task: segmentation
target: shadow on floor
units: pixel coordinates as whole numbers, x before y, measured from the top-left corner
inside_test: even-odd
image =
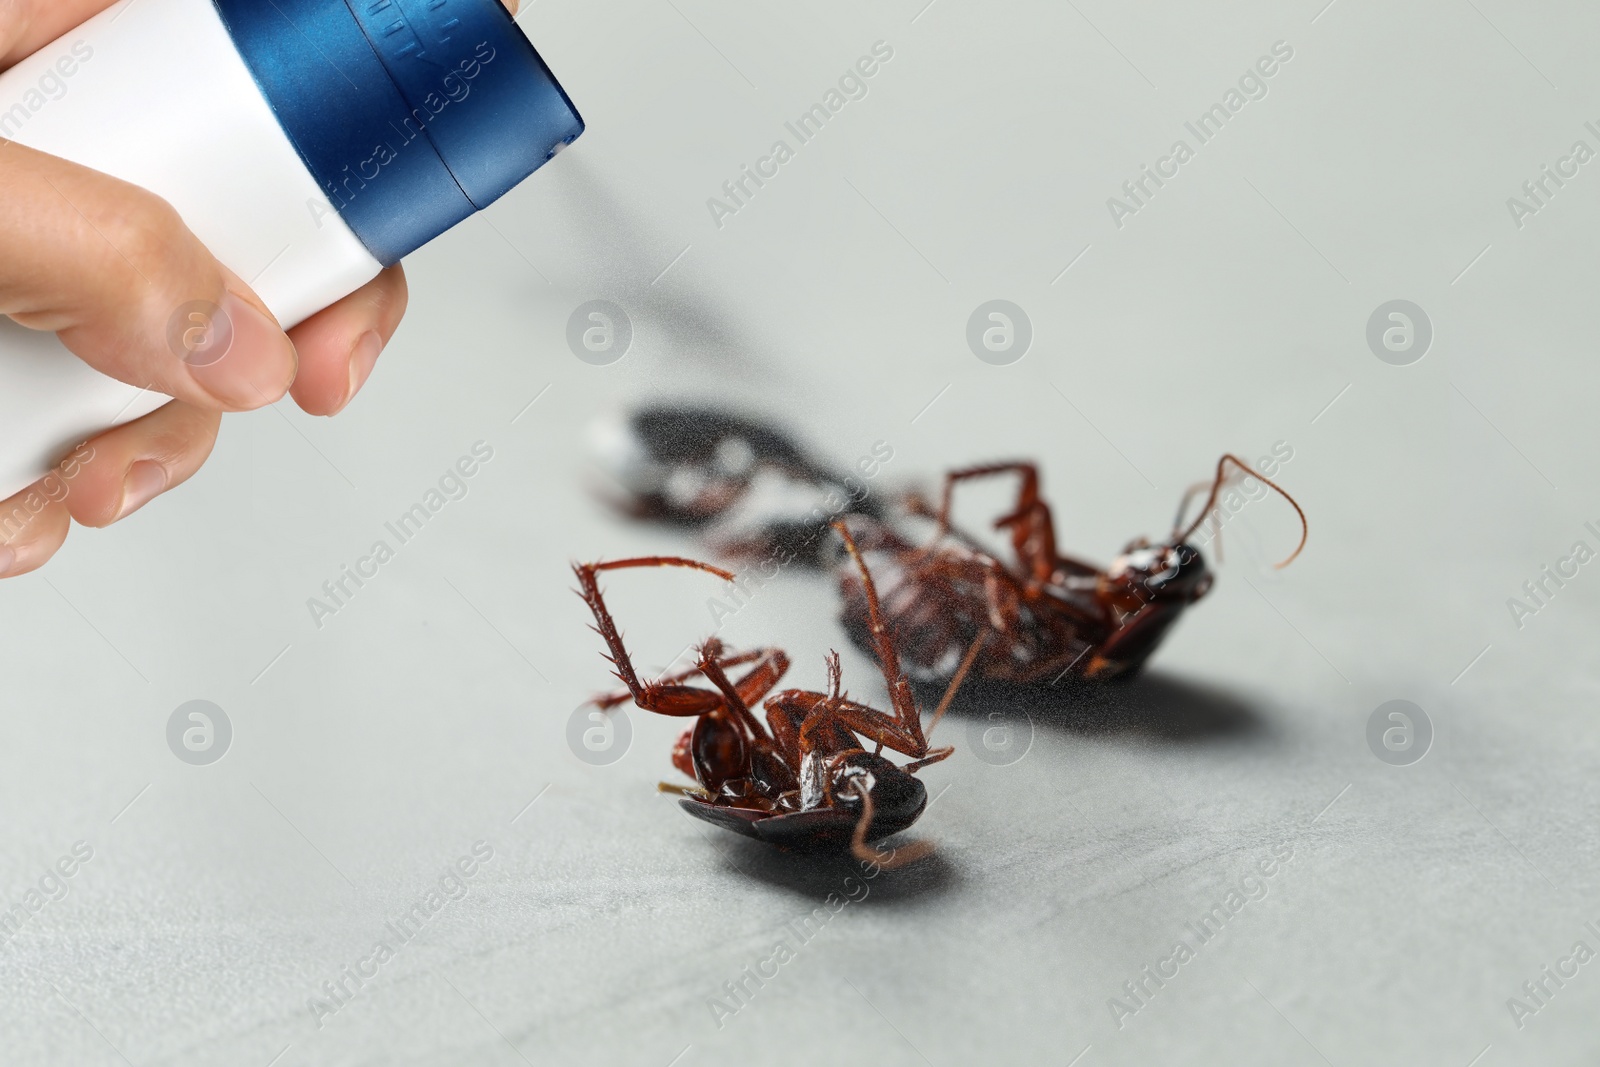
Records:
[[[772,887],[789,890],[811,902],[823,902],[832,893],[855,904],[933,899],[947,894],[959,884],[960,876],[954,865],[939,851],[898,869],[876,871],[846,854],[786,852],[771,845],[729,834],[718,846],[719,857],[731,872]],[[875,843],[881,850],[923,839],[915,827],[888,840]]]
[[[1064,680],[1055,687],[1024,687],[982,682],[965,685],[948,712],[952,720],[980,723],[987,719],[1002,721],[1023,713],[1036,725],[1076,734],[1109,739],[1130,738],[1177,744],[1262,740],[1271,734],[1268,720],[1251,704],[1234,692],[1174,676],[1151,672],[1121,683],[1092,683],[1077,679]],[[917,694],[924,707],[935,707],[940,694],[929,690]]]

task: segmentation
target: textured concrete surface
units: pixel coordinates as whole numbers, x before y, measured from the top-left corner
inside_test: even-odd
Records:
[[[1589,54],[1600,15],[1581,4],[1490,0],[1122,5],[900,0],[869,4],[539,0],[521,19],[590,120],[582,142],[506,200],[413,259],[413,312],[359,402],[332,421],[281,408],[228,419],[214,461],[185,489],[108,532],[77,531],[56,564],[0,588],[6,714],[0,720],[0,898],[19,918],[0,955],[0,1043],[6,1063],[182,1065],[879,1063],[1580,1065],[1599,1056],[1600,859],[1594,838],[1599,562],[1578,562],[1575,542],[1600,551],[1592,299],[1600,182],[1572,145],[1600,151],[1600,78]],[[1294,453],[1280,473],[1312,518],[1307,553],[1283,572],[1266,566],[1295,531],[1280,503],[1254,502],[1229,524],[1216,589],[1177,628],[1145,680],[1101,699],[965,709],[939,728],[962,751],[925,775],[938,800],[908,836],[939,844],[928,864],[869,880],[849,864],[788,858],[693,822],[655,792],[677,724],[635,713],[627,752],[605,767],[579,761],[566,740],[573,710],[606,680],[567,562],[695,546],[681,535],[620,523],[594,500],[587,437],[596,417],[660,397],[717,398],[786,417],[840,462],[889,442],[885,488],[985,458],[1039,458],[1065,547],[1103,561],[1134,535],[1163,533],[1179,494],[1225,451]],[[822,653],[839,646],[853,692],[881,696],[868,662],[842,641],[829,583],[795,572],[770,583],[722,627],[725,640],[789,648],[797,685],[820,685]],[[609,583],[640,662],[658,667],[712,629],[703,577],[666,573]],[[1034,336],[1022,360],[996,367],[968,349],[968,317],[995,298],[1024,308]],[[567,348],[568,318],[591,299],[623,307],[634,336],[621,361],[592,366]],[[168,719],[193,699],[223,708],[233,733],[223,759],[191,766],[168,748]],[[1368,719],[1390,699],[1419,706],[1434,736],[1420,761],[1390,766],[1368,745]],[[1423,358],[1395,366],[1368,347],[1368,319],[1393,299],[1423,308],[1433,335]],[[880,41],[893,53],[804,145],[786,129]],[[383,539],[393,555],[330,615],[307,605]],[[996,708],[1030,745],[1010,764],[982,746]],[[403,545],[386,527],[434,490],[439,507]],[[720,189],[748,165],[778,171],[734,205]],[[974,524],[1004,503],[996,486],[965,498]],[[1203,142],[1189,128],[1215,103],[1229,118]],[[1130,199],[1146,164],[1170,176]]]

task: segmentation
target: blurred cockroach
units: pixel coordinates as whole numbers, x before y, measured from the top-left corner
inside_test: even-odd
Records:
[[[601,461],[614,485],[613,503],[630,517],[696,529],[715,552],[725,558],[775,560],[779,565],[819,566],[833,543],[827,528],[835,518],[849,513],[881,518],[881,503],[869,493],[864,478],[838,471],[815,457],[783,431],[768,424],[713,407],[663,404],[641,407],[620,424],[604,423],[595,434]]]

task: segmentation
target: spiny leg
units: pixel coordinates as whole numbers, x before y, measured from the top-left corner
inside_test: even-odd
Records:
[[[770,740],[765,729],[752,712],[745,696],[728,676],[725,670],[726,664],[722,655],[723,647],[719,639],[712,637],[702,645],[696,669],[722,693],[729,708],[751,736],[765,740]],[[761,650],[762,655],[777,650]],[[757,697],[766,694],[763,690]]]
[[[787,654],[780,649],[774,647],[761,650],[762,656],[755,666],[734,684],[745,704],[752,707],[761,701],[772,690],[788,671],[790,664]],[[728,667],[728,663],[724,661],[721,666]]]
[[[641,709],[676,716],[691,716],[704,714],[721,706],[724,700],[719,693],[680,684],[659,682],[646,684],[640,680],[598,584],[598,575],[601,571],[626,568],[674,566],[704,571],[730,581],[734,578],[729,572],[705,563],[679,557],[653,556],[586,564],[573,564],[580,584],[579,594],[590,609],[596,621],[595,630],[606,643],[609,653],[605,658],[614,665],[616,675]]]
[[[842,522],[834,525],[860,571],[874,644],[885,680],[889,687],[894,714],[890,716],[881,711],[844,699],[840,693],[829,703],[828,714],[863,736],[918,760],[918,767],[947,758],[954,750],[947,748],[930,753],[921,725],[920,716],[908,680],[900,667],[897,650],[882,611],[871,575],[849,531]],[[954,697],[986,640],[989,631],[982,631],[969,650],[946,692],[935,718],[935,722]],[[818,725],[809,720],[801,728],[802,739]],[[837,670],[836,654],[833,667]]]
[[[830,703],[826,708],[814,712],[801,727],[802,740],[822,729],[824,723],[830,720],[841,724],[849,730],[878,744],[919,760],[923,764],[940,761],[953,753],[953,747],[929,750],[919,724],[915,736],[902,729],[895,719],[882,711],[854,701],[845,699]]]
[[[896,734],[896,723],[882,712],[855,702],[836,692],[833,696],[819,703],[801,728],[802,744],[825,723],[841,723],[849,729],[876,742],[879,755],[884,744],[912,755],[900,745],[906,740]],[[980,652],[991,635],[991,631],[983,630],[971,644],[946,688],[927,731],[929,737],[954,700]],[[953,746],[928,750],[924,741],[923,747],[926,755],[901,768],[909,773],[947,758],[954,752]]]
[[[834,527],[841,537],[849,554],[859,569],[867,603],[870,631],[884,679],[888,687],[894,713],[888,724],[880,727],[873,738],[907,755],[920,758],[928,753],[914,697],[908,680],[901,668],[898,651],[881,607],[872,577],[846,525],[842,522],[835,522]],[[874,716],[889,719],[884,713],[873,711]]]
[[[776,653],[776,657],[783,657],[785,669],[788,663],[780,650],[763,648],[723,656],[719,661],[724,668],[739,666]],[[601,710],[609,710],[632,699],[632,694],[626,689],[594,697],[592,703]],[[691,677],[701,673],[700,665],[695,665],[663,675],[655,680],[656,684],[680,683]],[[747,675],[739,684],[743,684],[751,675]]]

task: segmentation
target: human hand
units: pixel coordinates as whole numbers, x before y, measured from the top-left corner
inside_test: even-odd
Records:
[[[98,528],[116,522],[195,474],[212,451],[222,412],[252,410],[290,395],[309,414],[332,415],[345,408],[364,383],[403,315],[408,300],[404,274],[398,265],[285,334],[249,286],[215,260],[167,203],[140,187],[0,139],[0,311],[25,327],[56,332],[66,347],[103,374],[177,398],[149,415],[91,438],[53,474],[0,504],[0,579],[40,567],[60,548],[73,521]],[[109,6],[113,0],[0,0],[0,71]],[[233,324],[233,340],[224,357],[205,367],[185,362],[167,346],[167,327],[175,308],[196,300],[219,306]]]

